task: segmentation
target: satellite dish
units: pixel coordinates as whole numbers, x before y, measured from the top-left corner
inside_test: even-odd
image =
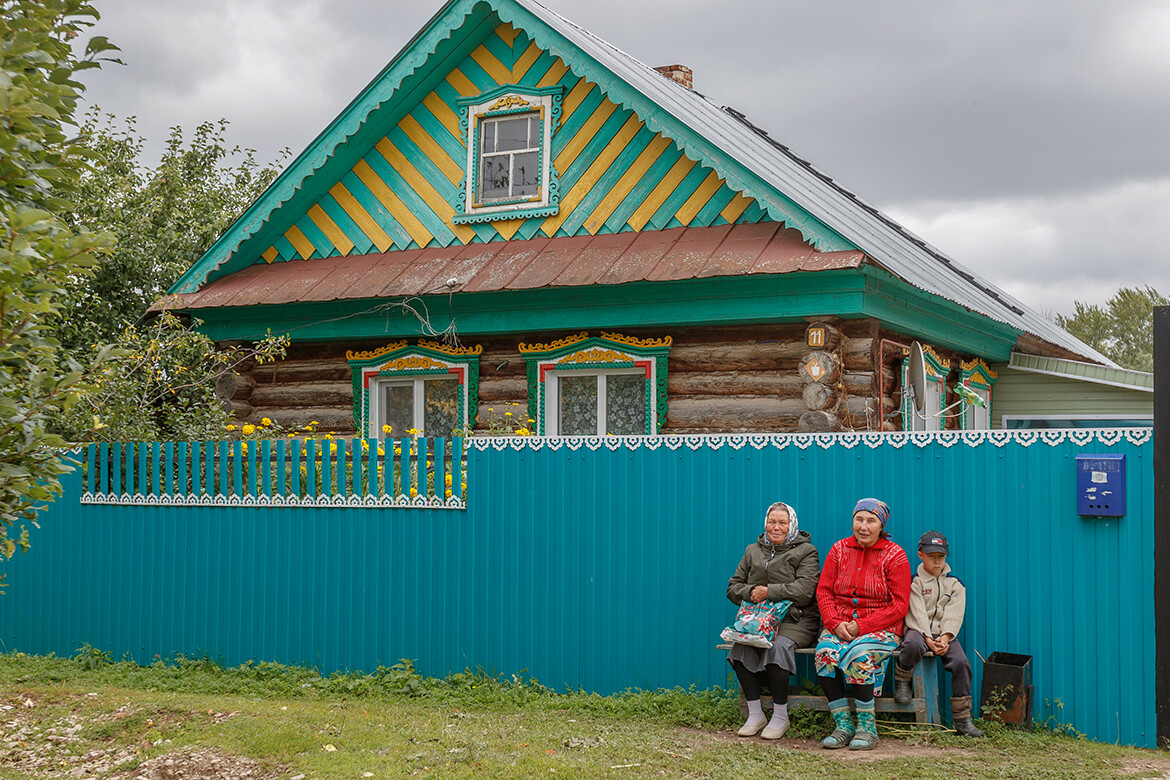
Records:
[[[911,343],[907,383],[907,388],[915,410],[921,415],[925,410],[926,383],[925,362],[922,348],[918,340]]]

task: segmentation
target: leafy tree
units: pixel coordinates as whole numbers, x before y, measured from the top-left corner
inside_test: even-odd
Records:
[[[227,120],[200,123],[188,141],[181,127],[172,127],[159,163],[151,168],[142,164],[145,141],[137,131],[133,116],[124,122],[95,108],[85,115],[78,142],[93,156],[96,164],[83,174],[71,219],[75,225],[112,234],[117,240],[113,251],[103,256],[94,274],[76,279],[69,289],[69,300],[58,326],[61,343],[71,350],[88,351],[103,343],[116,341],[129,325],[133,325],[267,187],[278,174],[277,165],[262,165],[255,160],[253,151],[229,146],[226,141]]]
[[[29,536],[21,523],[34,522],[38,508],[62,492],[57,477],[68,467],[54,448],[63,442],[46,431],[46,418],[70,406],[84,389],[80,366],[67,360],[50,326],[62,307],[64,287],[89,272],[95,261],[92,253],[109,246],[108,238],[72,228],[64,219],[86,167],[86,154],[66,133],[84,87],[77,79],[79,72],[99,65],[101,53],[115,48],[100,36],[90,40],[83,55],[76,54],[71,41],[98,19],[97,11],[81,0],[0,0],[0,553],[10,559],[18,546],[27,549]]]
[[[102,366],[91,375],[91,389],[59,417],[54,427],[70,441],[218,440],[225,437],[230,414],[215,394],[216,378],[248,361],[269,362],[284,356],[289,337],[268,336],[255,344],[221,350],[206,336],[197,331],[198,322],[188,323],[165,311],[138,324],[130,324],[119,335]]]
[[[1057,315],[1058,324],[1087,344],[1126,368],[1149,372],[1153,369],[1153,307],[1170,305],[1170,300],[1148,285],[1143,288],[1121,288],[1107,302],[1104,308],[1076,301],[1074,313],[1071,317]]]

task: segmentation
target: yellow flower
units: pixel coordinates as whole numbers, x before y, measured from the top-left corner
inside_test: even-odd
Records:
[[[337,445],[335,443],[331,443],[330,446],[330,451],[331,453],[335,453],[337,449]]]
[[[296,437],[296,434],[294,433],[290,433],[286,436],[291,439],[292,439]]]
[[[391,434],[393,430],[392,426],[388,425],[382,425],[382,432],[387,435]]]
[[[369,444],[368,440],[363,438],[361,441],[361,448],[363,452],[369,451]]]
[[[255,432],[256,429],[254,425],[250,424],[245,424],[241,430],[244,435],[250,435]]]
[[[530,432],[528,428],[522,427],[515,430],[516,435],[521,436],[529,436]]]
[[[416,488],[412,487],[410,491],[411,498],[412,497],[418,496],[418,492]]]
[[[416,428],[409,428],[411,429],[407,429],[406,433],[412,436],[416,436],[420,433],[419,432]]]
[[[272,421],[269,417],[264,417],[261,421],[261,425],[264,426],[268,426],[272,425]]]
[[[452,476],[451,474],[447,474],[446,476],[445,474],[445,482],[446,486],[450,487],[452,484]]]
[[[505,416],[507,417],[511,417],[512,416],[512,412],[505,412]]]
[[[534,423],[535,421],[535,419],[531,418],[527,418],[527,422],[530,423]]]
[[[445,497],[449,498],[453,496],[452,490],[448,488],[445,492]]]
[[[327,433],[322,437],[326,440],[331,440],[334,438],[332,434],[331,433]]]
[[[235,431],[237,428],[237,426],[233,424],[226,426],[226,430],[229,431]]]

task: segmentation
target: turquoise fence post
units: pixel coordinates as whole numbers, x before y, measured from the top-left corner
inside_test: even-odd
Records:
[[[345,497],[347,493],[347,486],[346,471],[348,460],[347,443],[345,438],[339,438],[330,443],[336,445],[336,471],[335,475],[336,489],[333,494],[341,497]]]
[[[110,492],[109,485],[109,467],[110,461],[109,454],[109,443],[102,442],[99,448],[99,492],[105,494]]]
[[[111,477],[110,490],[114,495],[118,495],[122,492],[121,488],[122,468],[122,445],[119,443],[114,443],[112,449]]]
[[[428,482],[429,466],[427,438],[424,436],[419,436],[416,440],[418,444],[416,482],[416,488],[418,496],[426,498],[428,491]]]
[[[138,494],[145,497],[150,494],[150,486],[149,463],[148,456],[150,448],[149,443],[143,442],[137,445],[138,455],[138,477],[137,481],[138,489]]]
[[[401,440],[400,446],[396,448],[396,455],[399,459],[398,468],[399,482],[398,495],[409,498],[409,495],[412,483],[412,477],[411,473],[412,467],[412,439],[406,437]]]
[[[96,479],[95,468],[96,445],[92,443],[86,445],[86,492],[92,495],[95,491],[95,483]]]
[[[326,439],[321,442],[321,457],[322,467],[319,494],[326,497],[329,497],[335,494],[333,479],[332,457],[337,448],[332,440]]]
[[[136,470],[136,457],[137,449],[135,443],[130,442],[125,444],[124,449],[124,457],[123,478],[122,482],[123,492],[129,495],[133,495],[136,491],[137,487]]]
[[[262,494],[270,498],[272,495],[272,465],[271,440],[266,439],[261,442],[261,452]]]
[[[317,441],[313,439],[309,439],[305,441],[306,449],[305,456],[306,464],[306,469],[305,492],[307,497],[315,497],[317,493],[316,487]]]

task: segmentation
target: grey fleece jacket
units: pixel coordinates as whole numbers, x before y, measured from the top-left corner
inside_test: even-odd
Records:
[[[734,575],[730,578],[727,589],[727,598],[737,605],[748,599],[753,586],[764,585],[768,586],[768,599],[772,601],[790,600],[793,604],[780,628],[780,634],[792,638],[798,647],[809,646],[815,637],[820,624],[815,595],[820,569],[819,555],[807,532],[800,531],[790,544],[773,547],[765,545],[763,533],[757,542],[747,547]]]
[[[935,637],[948,633],[956,638],[963,624],[965,609],[965,587],[959,579],[950,573],[950,565],[944,563],[942,576],[936,578],[926,572],[924,565],[920,564],[911,584],[908,613],[905,621],[906,627],[927,636]]]

